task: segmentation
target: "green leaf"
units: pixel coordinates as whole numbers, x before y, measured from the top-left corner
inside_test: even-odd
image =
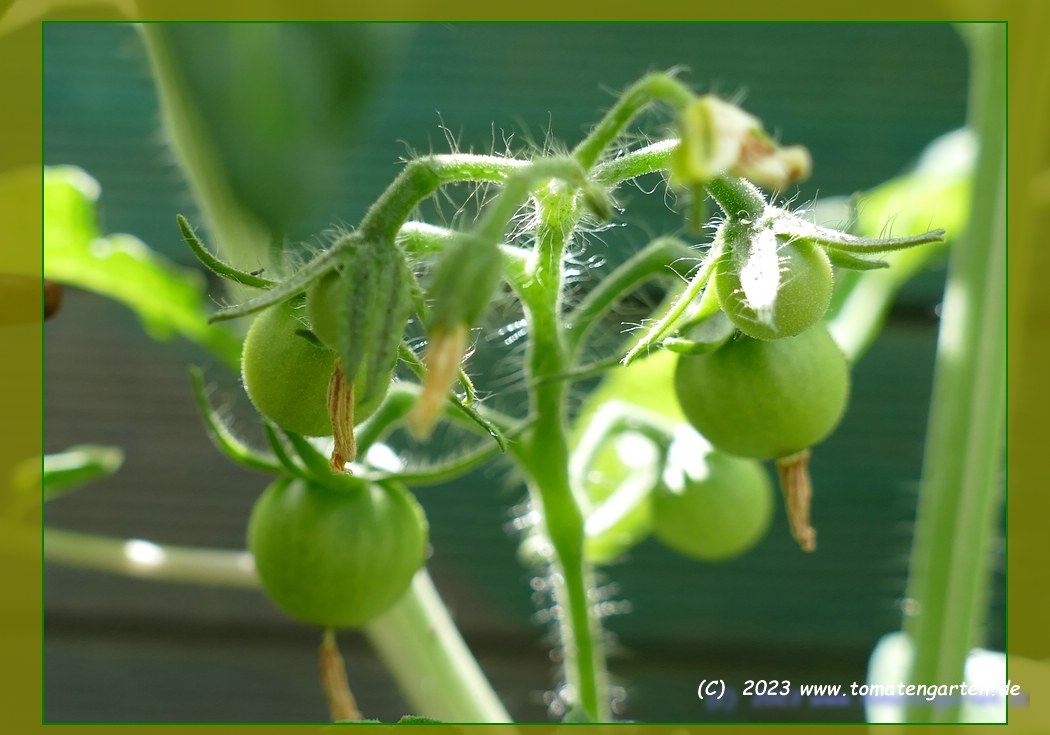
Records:
[[[212,173],[238,206],[271,233],[284,233],[315,216],[339,210],[338,188],[331,185],[332,158],[353,138],[354,127],[376,90],[397,59],[409,30],[396,24],[247,23],[188,23],[150,25],[151,42],[164,52],[164,82],[174,90],[194,119],[195,145],[210,155]],[[269,242],[237,243],[241,247],[267,248]]]
[[[12,488],[26,496],[42,491],[44,502],[49,501],[73,491],[89,483],[113,474],[123,465],[124,453],[119,447],[95,445],[77,445],[59,453],[50,454],[20,463],[12,472]]]
[[[100,190],[97,182],[82,170],[72,167],[44,167],[44,276],[62,283],[86,289],[122,303],[136,312],[152,338],[163,339],[178,334],[206,348],[234,369],[239,365],[240,339],[231,332],[208,324],[204,293],[204,280],[200,273],[175,266],[134,237],[124,234],[102,235],[98,228],[95,209]]]

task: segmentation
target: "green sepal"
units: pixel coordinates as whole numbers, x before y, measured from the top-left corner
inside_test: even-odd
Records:
[[[198,260],[207,268],[217,275],[228,280],[251,287],[260,288],[269,288],[275,285],[275,282],[252,273],[246,273],[226,263],[211,253],[197,236],[186,218],[182,214],[177,214],[176,218],[178,226],[184,240]]]
[[[230,459],[248,468],[270,473],[279,473],[282,467],[273,456],[259,452],[246,444],[233,434],[223,421],[218,411],[212,406],[207,394],[201,369],[195,365],[189,369],[194,396],[209,436],[215,446]]]
[[[838,268],[861,271],[880,269],[889,267],[889,263],[883,260],[872,260],[855,256],[836,248],[828,247],[826,252],[832,265]]]
[[[401,249],[391,242],[361,242],[340,260],[337,268],[338,280],[334,285],[337,333],[335,348],[340,357],[344,376],[362,392],[354,398],[358,404],[368,403],[373,397],[386,392],[391,369],[396,360],[406,325],[415,303],[414,279]],[[331,301],[324,301],[331,309]]]

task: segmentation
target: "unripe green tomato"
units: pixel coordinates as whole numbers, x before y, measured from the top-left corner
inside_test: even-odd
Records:
[[[300,319],[304,310],[292,300],[266,309],[256,318],[249,330],[242,350],[242,376],[247,394],[261,414],[281,428],[308,436],[326,436],[332,433],[328,409],[328,386],[336,361],[335,353],[318,345],[296,331],[308,328]]]
[[[323,485],[299,479],[281,478],[270,485],[256,503],[250,518],[247,541],[264,589],[278,606],[297,619],[320,626],[358,627],[367,623],[393,605],[407,591],[413,577],[424,562],[428,540],[428,526],[421,507],[403,486],[392,484],[381,485],[348,477],[344,487]]]
[[[769,478],[759,462],[732,456],[718,451],[712,451],[697,459],[699,471],[679,470],[656,488],[652,496],[653,525],[655,536],[665,545],[682,554],[699,560],[714,561],[735,557],[752,548],[763,536],[770,525],[774,506],[773,488]]]
[[[846,360],[823,324],[819,322],[801,335],[770,341],[757,340],[740,334],[714,352],[696,355],[680,355],[675,374],[676,396],[689,422],[718,449],[741,457],[770,458],[787,456],[818,443],[832,431],[844,414],[849,392],[849,374]]]
[[[808,240],[787,241],[777,237],[775,246],[779,262],[779,284],[771,304],[764,306],[748,300],[747,279],[763,279],[760,268],[750,269],[735,261],[731,250],[727,249],[717,261],[714,274],[714,283],[718,297],[724,311],[738,328],[751,337],[768,340],[798,335],[820,320],[828,309],[833,289],[833,280],[830,262],[822,248]],[[762,292],[761,288],[751,287],[752,291]]]
[[[242,376],[246,391],[259,413],[283,429],[308,436],[327,436],[333,434],[328,409],[328,385],[337,360],[336,353],[317,344],[299,332],[308,328],[301,318],[304,312],[300,300],[294,299],[268,309],[256,318],[249,330],[242,351]],[[386,390],[376,390],[365,400],[354,404],[354,423],[360,423],[373,414],[385,396]],[[356,385],[358,397],[363,392]]]

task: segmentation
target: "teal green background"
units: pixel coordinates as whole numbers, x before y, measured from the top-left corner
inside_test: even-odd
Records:
[[[505,138],[542,144],[549,132],[572,145],[625,85],[648,70],[684,65],[694,86],[742,100],[786,143],[806,143],[814,156],[814,177],[797,191],[798,201],[862,190],[902,171],[932,138],[963,124],[966,74],[964,49],[951,27],[939,24],[659,24],[431,24],[388,29],[397,60],[346,138],[346,148],[315,172],[331,194],[288,234],[300,241],[335,223],[354,223],[411,153],[448,150],[443,124],[464,150],[503,151]],[[699,679],[790,679],[803,683],[863,681],[867,655],[879,636],[898,627],[925,428],[942,273],[936,269],[908,288],[881,339],[855,370],[852,406],[840,430],[816,451],[813,467],[820,552],[810,557],[796,550],[781,513],[757,550],[731,563],[701,566],[647,542],[604,574],[633,609],[607,622],[618,639],[611,663],[617,684],[626,688],[625,717],[643,721],[772,720],[858,720],[860,707],[821,709],[708,708],[694,698]],[[321,720],[326,712],[314,679],[314,633],[279,616],[260,595],[155,585],[48,567],[46,575],[45,715],[47,720]],[[128,453],[127,467],[111,480],[48,508],[49,524],[177,543],[240,547],[250,506],[266,479],[237,471],[211,448],[196,417],[183,364],[208,360],[179,343],[153,347],[131,316],[94,296],[70,292],[63,314],[46,328],[45,441],[50,451],[83,441],[120,444]],[[128,25],[51,24],[44,33],[45,163],[81,165],[101,181],[103,230],[131,232],[174,259],[193,264],[173,222],[176,211],[197,220],[197,211],[164,142],[142,46]],[[432,571],[477,655],[517,718],[543,721],[542,689],[551,687],[551,664],[508,524],[523,494],[505,467],[496,466],[455,487],[425,488],[419,494],[433,525]],[[625,188],[626,223],[593,239],[582,257],[615,263],[652,235],[680,226],[663,196]],[[368,716],[396,719],[405,709],[360,637],[346,635],[351,682]],[[231,379],[213,365],[207,374],[225,390],[242,430],[251,432],[251,414]],[[626,319],[659,295],[649,291],[625,307]],[[1002,619],[1001,574],[997,572],[992,621]],[[989,626],[988,643],[1001,648],[1001,624]],[[493,369],[505,378],[507,370],[490,345]]]

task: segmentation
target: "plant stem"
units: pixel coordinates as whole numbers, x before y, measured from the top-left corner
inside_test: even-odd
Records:
[[[455,627],[425,568],[416,574],[407,592],[393,607],[364,627],[364,632],[418,714],[448,721],[487,722],[510,722],[510,718]],[[190,584],[236,588],[259,588],[259,582],[250,552],[155,544],[141,539],[122,539],[48,528],[44,529],[44,559],[49,562],[121,576]],[[5,537],[18,531],[3,524],[0,529]]]
[[[662,276],[684,278],[690,269],[698,254],[683,241],[672,237],[660,237],[641,249],[601,280],[569,316],[566,331],[570,355],[576,353],[589,331],[600,318],[621,299],[647,280]]]
[[[623,93],[609,111],[573,152],[574,157],[584,168],[589,169],[595,165],[605,150],[611,146],[633,118],[647,106],[657,100],[664,100],[677,110],[684,108],[695,99],[694,92],[667,73],[654,73],[645,76],[633,84]]]
[[[520,293],[529,319],[530,338],[526,357],[533,424],[513,450],[528,475],[531,499],[541,512],[545,531],[554,551],[552,577],[566,681],[563,700],[590,721],[608,721],[610,713],[606,687],[605,657],[601,642],[599,622],[588,595],[593,583],[590,566],[584,555],[584,517],[570,479],[568,443],[565,416],[565,382],[544,379],[564,373],[570,361],[561,319],[564,249],[575,228],[579,216],[572,192],[563,187],[551,187],[539,199],[539,222],[534,270]]]
[[[903,624],[916,649],[911,678],[914,683],[950,684],[962,681],[968,651],[979,642],[977,633],[983,614],[1000,488],[1005,410],[1005,119],[1005,34],[1002,26],[981,24],[970,28],[971,65],[970,124],[978,131],[980,143],[970,228],[966,238],[952,249],[942,315],[932,406],[908,590],[915,611]],[[927,705],[908,707],[908,721],[955,722],[959,708]]]
[[[732,177],[719,177],[707,183],[706,188],[710,194],[729,219],[748,219],[752,221],[758,220],[765,211],[766,203],[763,197],[756,187],[743,179]]]
[[[611,186],[646,175],[666,170],[670,164],[671,156],[680,142],[676,137],[648,145],[596,165],[593,170],[595,180],[600,184]]]
[[[377,235],[386,241],[394,241],[401,226],[420,202],[443,185],[460,182],[504,182],[513,171],[530,166],[529,161],[491,156],[468,154],[446,154],[428,156],[412,160],[402,170],[398,176],[368,210],[361,222],[360,230],[370,236]]]
[[[417,573],[408,593],[392,608],[364,628],[366,635],[389,669],[412,707],[420,714],[447,722],[508,723],[512,720],[456,629],[426,570]]]

